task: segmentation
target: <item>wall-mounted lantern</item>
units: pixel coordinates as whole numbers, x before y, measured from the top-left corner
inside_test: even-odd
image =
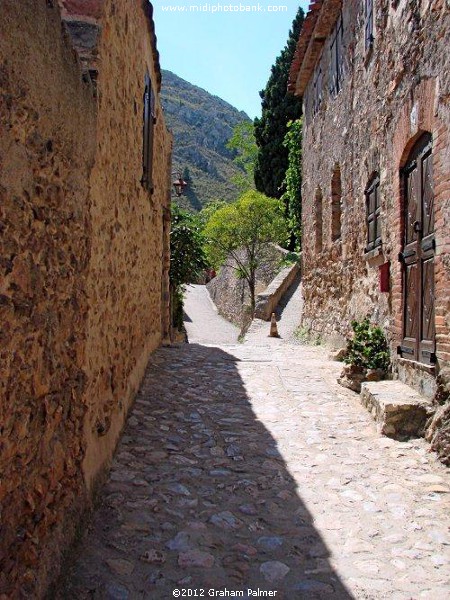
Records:
[[[176,173],[176,178],[173,182],[174,190],[175,188],[175,193],[177,197],[181,197],[183,195],[184,191],[184,189],[188,186],[187,182],[182,179],[181,173]]]

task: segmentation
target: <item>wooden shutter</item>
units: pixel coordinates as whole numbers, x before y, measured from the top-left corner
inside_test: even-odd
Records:
[[[154,124],[156,120],[155,115],[155,101],[151,81],[149,75],[146,73],[145,80],[145,86],[143,104],[144,104],[143,111],[143,163],[142,167],[143,171],[142,182],[143,186],[150,191],[153,191],[152,174],[153,176],[153,153],[154,131]]]
[[[373,44],[373,0],[365,0],[365,47],[367,51]]]
[[[367,227],[367,244],[366,251],[369,251],[381,245],[382,241],[381,232],[381,220],[380,216],[381,210],[381,206],[379,188],[379,179],[377,175],[372,180],[365,193],[366,197]]]
[[[333,97],[338,94],[341,88],[343,76],[343,25],[342,16],[341,14],[331,36],[330,57],[330,70],[329,87],[330,93]]]
[[[337,40],[335,35],[334,35],[331,42],[330,67],[330,74],[329,72],[330,80],[329,86],[330,96],[336,96],[338,89],[338,75],[336,55],[337,47]]]
[[[337,93],[339,92],[342,86],[343,74],[344,61],[343,60],[343,20],[341,15],[338,22],[336,38],[336,58],[337,82]]]
[[[315,71],[314,84],[314,97],[313,114],[315,115],[319,111],[322,101],[322,84],[323,80],[322,73],[322,69],[320,64]]]

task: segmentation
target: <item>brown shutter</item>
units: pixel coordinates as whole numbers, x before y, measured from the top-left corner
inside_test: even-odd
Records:
[[[367,51],[373,44],[373,0],[365,0],[365,47]]]
[[[338,76],[336,55],[337,49],[337,41],[336,36],[333,36],[331,44],[330,67],[330,81],[329,90],[331,95],[334,96],[337,94],[338,89],[337,84],[338,86]]]
[[[154,126],[155,120],[155,99],[153,93],[151,81],[149,75],[146,73],[145,80],[145,86],[143,104],[143,143],[142,168],[143,172],[142,179],[142,185],[150,191],[153,191],[152,175],[153,159]]]
[[[379,189],[379,179],[376,175],[371,181],[365,193],[366,197],[367,225],[367,244],[366,251],[372,250],[382,244],[381,231],[381,221],[380,217],[381,207]]]

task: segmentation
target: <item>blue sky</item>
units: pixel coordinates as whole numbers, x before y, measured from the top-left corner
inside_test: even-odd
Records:
[[[265,87],[275,59],[285,45],[292,22],[300,5],[305,11],[309,2],[294,0],[240,0],[153,0],[154,18],[162,67],[222,98],[237,108],[246,112],[252,118],[260,115],[260,102],[259,91]],[[226,6],[259,6],[262,10],[258,12],[224,12]],[[269,12],[269,7],[287,7],[287,11]],[[190,10],[194,5],[206,10]]]

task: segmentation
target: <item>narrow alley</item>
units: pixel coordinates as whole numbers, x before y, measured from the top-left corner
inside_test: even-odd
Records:
[[[187,298],[188,330],[202,332],[202,342],[162,348],[152,355],[143,384],[130,415],[99,504],[58,597],[65,599],[102,598],[112,600],[229,596],[248,597],[268,595],[286,599],[334,598],[338,599],[441,600],[448,599],[450,547],[450,476],[421,439],[402,443],[377,435],[375,425],[355,394],[337,385],[341,364],[327,360],[325,348],[300,345],[286,339],[265,339],[262,332],[242,344],[219,341],[230,335],[213,309],[203,324]],[[204,290],[191,288],[189,294],[203,294]]]

